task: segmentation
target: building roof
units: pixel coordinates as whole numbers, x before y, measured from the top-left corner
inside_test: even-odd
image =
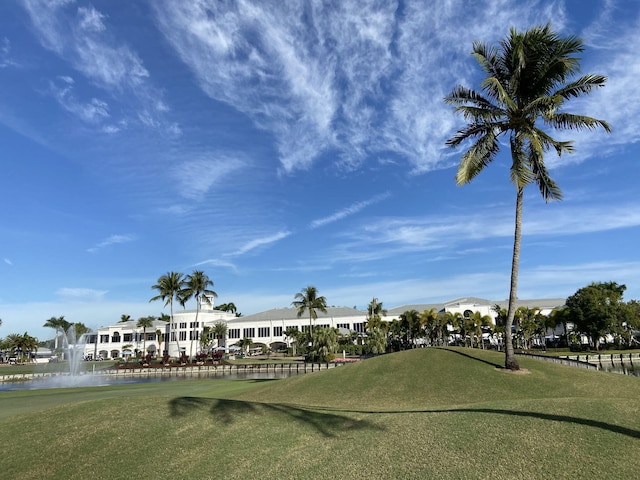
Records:
[[[298,316],[298,309],[291,307],[289,308],[277,308],[249,315],[235,318],[228,321],[235,324],[239,322],[246,323],[261,321],[295,320],[308,318],[308,310],[302,316]],[[348,307],[327,307],[327,314],[316,309],[317,320],[322,320],[323,318],[348,317],[359,317],[366,316],[366,312]]]
[[[491,306],[498,305],[503,308],[508,308],[508,300],[489,300],[477,297],[461,297],[443,303],[423,304],[412,304],[399,306],[388,310],[387,316],[397,316],[407,311],[414,310],[421,312],[427,310],[434,309],[438,312],[446,308],[451,308],[463,306]],[[548,309],[559,308],[565,305],[567,299],[563,298],[552,298],[548,299],[518,300],[516,302],[517,308],[522,306],[530,308],[537,307],[541,309]]]

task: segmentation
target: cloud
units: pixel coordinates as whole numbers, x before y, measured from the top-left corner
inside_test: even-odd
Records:
[[[12,266],[13,264],[13,262],[8,258],[4,258],[3,260],[5,264]]]
[[[193,200],[201,200],[211,188],[217,185],[224,185],[224,179],[231,174],[246,167],[246,162],[236,156],[228,154],[210,154],[211,158],[198,158],[185,161],[176,166],[173,170],[173,176],[176,178],[181,195],[185,198]]]
[[[289,236],[292,233],[288,231],[282,231],[271,235],[255,239],[247,243],[242,246],[237,250],[228,256],[237,256],[242,255],[251,251],[257,248],[272,244],[281,240]]]
[[[93,301],[102,299],[109,291],[103,290],[97,290],[85,288],[59,288],[56,293],[58,296],[73,299],[87,301]]]
[[[278,149],[282,171],[288,173],[309,168],[317,161],[330,161],[339,168],[350,170],[379,156],[400,158],[418,173],[447,167],[451,163],[443,154],[445,140],[455,130],[456,120],[451,109],[441,100],[456,84],[477,75],[468,54],[474,40],[496,41],[507,25],[526,26],[553,18],[556,25],[562,26],[565,17],[559,3],[546,4],[535,0],[515,3],[507,0],[478,2],[455,0],[447,2],[415,2],[346,0],[339,2],[239,2],[229,3],[206,0],[195,2],[176,2],[165,0],[152,3],[158,27],[177,54],[195,75],[201,88],[209,97],[232,106],[249,117],[259,127],[272,133]]]
[[[124,234],[126,235],[112,235],[104,240],[100,242],[93,247],[87,249],[87,252],[94,253],[100,249],[115,244],[121,244],[131,242],[137,239],[134,235]]]
[[[391,196],[390,192],[386,192],[365,201],[355,203],[327,217],[311,221],[310,228],[314,229],[340,220],[352,215],[356,214],[368,206],[378,203],[390,197]]]
[[[163,128],[169,132],[177,131],[175,125],[167,122],[165,118],[166,106],[162,100],[163,93],[153,86],[149,80],[150,74],[137,54],[125,43],[117,39],[111,32],[107,23],[108,18],[93,7],[76,7],[75,2],[63,0],[52,1],[40,0],[23,0],[23,5],[27,12],[43,46],[54,52],[95,85],[113,95],[120,96],[124,91],[132,95],[128,107],[136,111],[137,115],[131,115],[128,122],[136,119],[145,126],[155,128]],[[75,113],[86,121],[90,121],[107,116],[107,102],[94,98],[83,101],[61,96],[63,92],[53,89],[57,99],[66,109]],[[111,125],[102,130],[112,133],[116,131],[116,127]],[[127,121],[121,121],[117,128],[122,128],[127,125]]]

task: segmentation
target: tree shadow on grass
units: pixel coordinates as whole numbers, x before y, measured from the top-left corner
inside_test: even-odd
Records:
[[[635,429],[625,427],[596,420],[563,415],[552,414],[537,412],[523,411],[503,409],[477,408],[452,408],[448,409],[411,410],[393,411],[386,411],[382,410],[378,411],[369,410],[365,411],[355,410],[336,410],[336,411],[366,414],[410,414],[423,413],[427,414],[434,413],[478,413],[504,415],[523,417],[581,425],[600,429],[627,436],[633,438],[640,438],[640,431]]]
[[[496,368],[504,368],[504,366],[500,364],[488,361],[460,351],[442,347],[439,347],[440,350],[446,351],[448,352],[457,354],[476,361],[490,365]]]
[[[218,421],[228,425],[233,423],[243,416],[250,415],[278,415],[290,421],[294,421],[302,425],[312,426],[318,433],[328,438],[335,437],[346,431],[363,430],[383,430],[383,428],[365,420],[358,420],[346,415],[281,404],[274,404],[234,400],[214,399],[195,397],[178,397],[169,401],[170,415],[174,417],[189,416],[199,410],[206,411]]]

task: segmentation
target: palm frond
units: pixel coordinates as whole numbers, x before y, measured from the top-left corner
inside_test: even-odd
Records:
[[[587,116],[567,113],[557,113],[547,120],[547,123],[555,127],[560,129],[581,130],[586,129],[593,130],[601,126],[606,132],[611,132],[611,129],[609,125],[606,121]]]
[[[566,99],[573,97],[578,97],[581,95],[590,93],[594,88],[602,87],[606,84],[607,76],[590,74],[582,76],[578,79],[573,81],[557,90],[554,94],[559,95]]]
[[[534,177],[534,181],[538,186],[541,194],[545,201],[546,202],[553,200],[561,200],[563,196],[562,192],[556,183],[550,177],[545,165],[543,156],[539,150],[535,149],[530,142],[528,155],[529,159],[529,164]]]
[[[488,165],[492,162],[499,150],[499,146],[497,138],[493,131],[488,131],[476,141],[476,143],[463,155],[456,174],[456,181],[457,185],[462,185],[469,182]]]

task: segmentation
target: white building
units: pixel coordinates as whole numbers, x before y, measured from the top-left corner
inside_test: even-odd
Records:
[[[209,305],[203,302],[196,319],[196,310],[178,310],[174,312],[172,323],[157,320],[146,332],[146,339],[142,328],[136,326],[136,321],[121,322],[101,328],[89,335],[85,349],[85,356],[108,359],[130,356],[145,351],[159,357],[166,349],[171,357],[178,357],[182,354],[193,356],[200,352],[202,332],[206,326],[212,328],[218,322],[224,322],[228,328],[226,338],[220,340],[220,346],[227,347],[235,344],[243,338],[250,338],[255,345],[263,345],[270,349],[287,346],[291,340],[284,335],[289,326],[305,332],[310,324],[308,312],[298,317],[296,308],[278,308],[238,318],[233,314],[213,309],[213,305]],[[508,301],[492,301],[472,297],[455,299],[445,303],[405,305],[389,309],[384,320],[390,322],[409,310],[423,311],[433,309],[437,312],[446,312],[466,314],[476,312],[495,318],[496,314],[493,308],[496,304],[506,309]],[[316,310],[317,318],[311,322],[313,326],[329,327],[359,333],[364,333],[367,319],[366,311],[345,307],[328,307],[326,314]],[[518,300],[518,306],[537,307],[544,314],[564,305],[565,299]]]

